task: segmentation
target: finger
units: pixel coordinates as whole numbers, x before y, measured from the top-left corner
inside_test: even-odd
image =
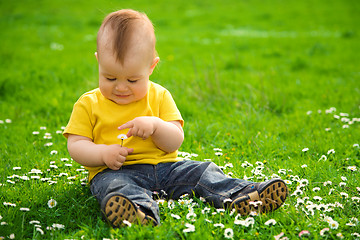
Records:
[[[127,134],[128,137],[134,136],[136,137],[140,137],[139,132],[140,134],[140,129],[136,127],[132,127]]]
[[[131,121],[128,122],[118,127],[118,130],[121,130],[134,127],[134,123]]]
[[[136,135],[138,137],[142,138],[143,136],[143,131],[140,129],[138,129],[136,133],[137,134],[133,134]]]
[[[118,164],[121,164],[121,167],[124,161],[125,163],[126,157],[122,155],[121,155],[118,157]]]
[[[143,138],[143,140],[145,140],[151,136],[153,134],[149,132],[145,132]]]
[[[117,167],[119,167],[119,170],[123,165],[124,160],[125,162],[125,156],[122,160],[122,158],[118,159],[117,163],[116,164]]]
[[[114,165],[114,169],[112,170],[119,170],[121,168],[122,164],[117,163]]]
[[[107,166],[112,170],[119,170],[121,166],[118,166],[117,163],[113,163],[115,164],[111,166]]]
[[[133,136],[132,129],[134,128],[130,128],[130,129],[126,135],[128,138],[132,136]]]
[[[128,154],[133,153],[134,149],[132,148],[126,148],[128,152]]]
[[[119,162],[121,157],[126,158],[127,154],[128,156],[128,152],[127,148],[123,147],[122,147],[120,151],[118,157]]]

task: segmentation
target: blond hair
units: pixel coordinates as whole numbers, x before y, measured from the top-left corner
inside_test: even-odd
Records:
[[[109,44],[112,44],[112,49],[116,58],[119,62],[123,64],[125,55],[127,50],[129,49],[132,38],[135,33],[140,34],[144,34],[143,42],[148,42],[152,51],[154,52],[154,56],[156,55],[155,44],[155,38],[154,29],[153,25],[150,20],[145,13],[143,13],[130,9],[124,9],[111,13],[107,15],[101,25],[97,35],[97,51],[99,55],[101,38],[104,36],[104,32],[111,33],[111,38]],[[143,32],[144,26],[147,31]]]

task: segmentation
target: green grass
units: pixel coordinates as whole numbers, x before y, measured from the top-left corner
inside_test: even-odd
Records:
[[[360,108],[360,30],[360,2],[347,0],[293,1],[229,1],[130,1],[29,1],[0,1],[1,22],[0,57],[0,181],[0,237],[8,238],[14,233],[16,239],[90,239],[114,238],[127,239],[223,239],[226,227],[234,230],[234,239],[271,239],[282,232],[290,239],[296,239],[302,230],[309,230],[311,239],[337,239],[340,232],[346,239],[356,239],[355,233],[360,234],[360,224],[351,218],[359,216],[360,202],[353,197],[360,197],[360,149],[356,144],[360,144]],[[308,179],[308,185],[300,187],[304,194],[289,196],[285,206],[273,213],[254,217],[254,224],[246,227],[234,223],[236,217],[228,212],[214,214],[215,208],[203,214],[202,210],[208,206],[195,198],[196,205],[176,203],[173,208],[160,204],[162,225],[158,227],[136,226],[114,230],[102,221],[98,205],[87,187],[81,184],[86,175],[77,163],[61,158],[70,158],[66,149],[66,139],[56,132],[66,125],[74,103],[82,93],[97,87],[97,64],[94,54],[96,46],[95,38],[98,28],[107,13],[121,8],[132,8],[146,12],[156,27],[157,48],[161,61],[151,78],[171,91],[185,120],[185,141],[179,151],[199,154],[194,160],[210,159],[222,167],[231,162],[234,168],[225,167],[224,172],[238,178],[251,177],[257,182],[278,175],[283,179],[291,181],[290,194],[295,192],[302,179]],[[332,217],[339,225],[337,229],[331,229],[322,237],[319,230],[329,227],[324,216]],[[307,209],[314,205],[307,201],[317,204],[339,204],[331,207],[332,211],[314,210],[313,215]],[[42,170],[41,178],[52,178],[48,180],[31,179],[30,169]],[[184,233],[186,222],[195,225],[195,232]],[[197,215],[194,222],[186,218],[190,207]],[[258,162],[264,163],[260,176],[253,174]],[[44,235],[35,229],[32,219],[39,221]],[[55,223],[64,225],[64,229],[46,230]],[[351,122],[335,118],[346,112]],[[47,202],[54,198],[58,204],[53,208],[49,208]],[[276,219],[274,227],[263,224],[270,219]],[[215,156],[215,147],[222,149],[223,156]],[[44,139],[45,133],[51,133],[52,139]],[[305,199],[305,205],[297,204],[298,199]],[[16,204],[16,207],[4,205],[3,202]],[[245,160],[253,165],[244,168]],[[333,106],[337,111],[325,113]],[[348,166],[356,166],[356,171],[349,170]],[[224,228],[213,226],[218,223],[224,224]],[[181,219],[173,218],[171,214],[179,215]],[[318,161],[324,154],[328,159]],[[340,182],[345,182],[347,186],[339,186]],[[43,146],[51,141],[53,146]],[[31,180],[21,180],[25,175]],[[327,153],[332,148],[336,153]],[[330,180],[332,185],[323,185]],[[315,196],[320,196],[322,200],[316,200]],[[20,211],[27,207],[31,211]],[[321,190],[314,192],[316,186]]]

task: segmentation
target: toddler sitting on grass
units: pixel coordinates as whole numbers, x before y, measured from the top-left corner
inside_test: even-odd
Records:
[[[288,193],[285,183],[279,179],[258,183],[228,177],[213,163],[178,159],[177,152],[184,139],[183,119],[169,91],[148,79],[159,61],[156,54],[154,29],[151,22],[145,14],[132,10],[126,9],[111,13],[104,20],[98,32],[96,57],[99,65],[99,87],[82,95],[75,104],[68,124],[64,132],[68,142],[68,151],[73,159],[84,166],[89,172],[89,179],[91,191],[100,204],[103,216],[114,227],[122,226],[125,222],[156,225],[160,223],[158,203],[151,197],[153,192],[165,192],[169,198],[176,199],[185,194],[202,197],[216,208],[227,208],[234,209],[242,215],[248,215],[251,211],[268,212],[277,209],[284,203]],[[262,201],[259,206],[250,203],[255,201]],[[128,138],[121,143],[119,138]]]

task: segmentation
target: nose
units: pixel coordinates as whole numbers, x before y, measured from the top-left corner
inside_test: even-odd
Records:
[[[125,81],[117,81],[115,87],[116,91],[123,92],[128,90],[128,87]]]

